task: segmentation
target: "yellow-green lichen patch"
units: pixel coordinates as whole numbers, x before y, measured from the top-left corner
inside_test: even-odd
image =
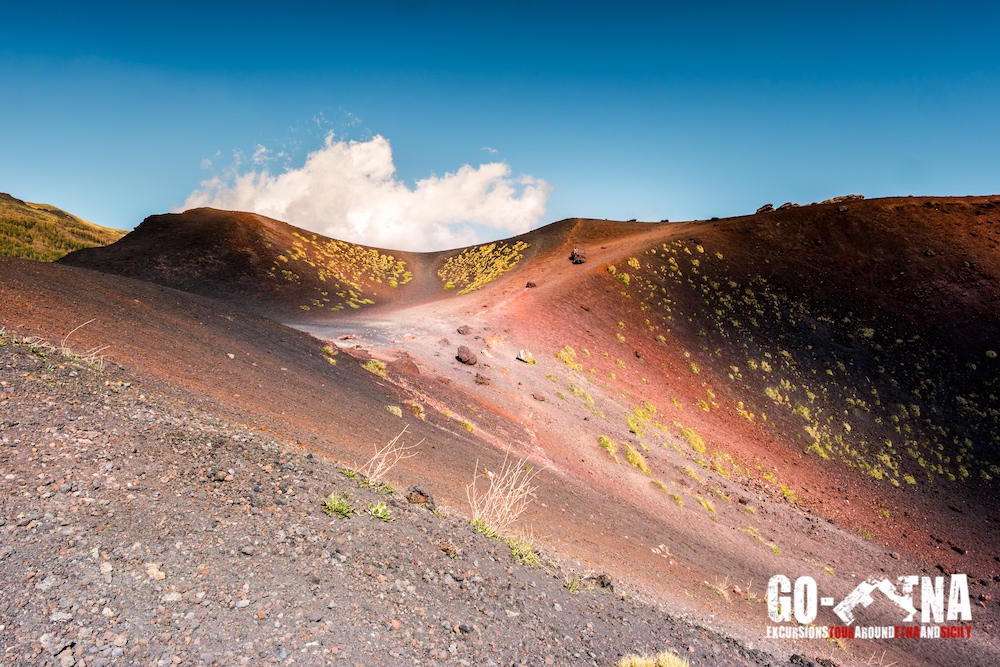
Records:
[[[479,289],[513,269],[523,256],[520,252],[530,246],[525,241],[519,241],[511,245],[503,241],[469,248],[454,256],[448,258],[437,274],[444,284],[444,289],[449,290],[457,289],[459,294],[467,294]]]
[[[287,254],[278,255],[268,275],[276,280],[302,284],[304,277],[312,278],[324,284],[316,290],[317,295],[304,310],[315,308],[336,312],[348,307],[355,309],[376,303],[373,299],[380,287],[396,288],[409,282],[413,274],[407,270],[405,261],[371,248],[336,240],[293,232],[295,239]]]

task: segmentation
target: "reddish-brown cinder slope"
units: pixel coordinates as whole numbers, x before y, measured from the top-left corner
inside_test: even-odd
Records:
[[[545,468],[529,519],[542,543],[583,567],[606,570],[680,608],[717,615],[736,633],[758,638],[767,622],[765,607],[752,601],[772,574],[812,575],[838,600],[866,576],[969,572],[972,597],[994,597],[974,606],[974,626],[984,631],[996,623],[996,550],[997,380],[1000,198],[907,198],[819,205],[720,221],[657,225],[586,220],[566,220],[505,242],[527,244],[513,269],[469,295],[446,289],[436,272],[459,251],[419,255],[383,252],[405,260],[412,278],[366,303],[337,312],[287,301],[267,266],[244,275],[254,299],[237,298],[226,274],[197,273],[199,251],[175,254],[168,233],[137,255],[134,264],[159,267],[142,277],[170,285],[170,271],[190,272],[197,291],[280,318],[341,346],[336,370],[353,369],[328,401],[318,389],[301,403],[274,389],[285,377],[280,370],[258,387],[264,395],[245,394],[251,375],[200,387],[235,410],[259,403],[286,430],[337,455],[384,437],[396,426],[383,407],[413,399],[427,407],[428,421],[409,420],[433,449],[412,462],[412,474],[433,479],[442,495],[459,502],[476,458],[494,461],[505,447]],[[998,651],[987,631],[970,643],[857,643],[848,649],[857,658],[885,649],[908,664],[991,664]],[[357,369],[368,354],[388,362],[385,381]],[[864,622],[897,623],[895,608],[873,605]],[[283,365],[296,378],[328,370],[316,350],[313,369]],[[454,360],[458,344],[470,346],[480,359],[474,368]],[[88,252],[90,266],[112,268],[107,250]],[[568,255],[577,244],[587,248],[588,262],[573,266]],[[534,355],[534,365],[514,359],[521,349]],[[189,382],[163,362],[172,382]],[[702,583],[725,584],[727,598]],[[227,215],[206,210],[202,224]],[[186,213],[171,220],[180,230],[187,226]],[[816,623],[837,623],[827,609]],[[63,330],[86,318],[82,310]]]

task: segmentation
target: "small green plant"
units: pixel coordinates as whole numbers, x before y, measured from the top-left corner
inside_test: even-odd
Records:
[[[390,511],[385,502],[380,500],[376,503],[369,504],[367,511],[373,517],[383,522],[388,522],[393,520]]]
[[[467,421],[462,421],[460,425],[470,432],[474,432],[474,430],[475,430],[473,425]]]
[[[358,474],[354,471],[349,469],[342,469],[340,473],[349,479],[354,480],[358,478]]]
[[[634,448],[630,444],[626,444],[626,461],[633,466],[637,468],[647,475],[651,473],[650,469],[643,456]]]
[[[831,567],[825,565],[823,566],[822,567],[823,571],[830,575],[831,576],[835,576],[835,572],[834,571]]]
[[[563,587],[568,591],[573,594],[578,593],[581,589],[581,583],[578,577],[573,575],[569,575],[563,579]]]
[[[603,435],[598,437],[599,446],[607,451],[616,464],[621,464],[617,456],[617,447],[616,443]]]
[[[769,547],[775,555],[780,555],[780,549],[776,544],[766,541],[755,527],[750,526],[750,527],[740,529],[740,531],[748,534],[756,540]]]
[[[726,502],[731,502],[730,498],[726,494],[720,490],[711,487],[711,491],[718,496],[718,497]]]
[[[364,369],[383,378],[387,378],[386,366],[384,362],[376,359],[370,359],[361,364]]]
[[[799,499],[792,489],[786,485],[780,484],[779,488],[782,494],[788,501],[793,502],[798,502]]]
[[[692,429],[684,427],[681,427],[681,436],[686,440],[690,447],[700,454],[705,454],[707,448],[703,438]]]
[[[860,531],[860,535],[865,539],[871,539],[873,536],[871,532],[870,532],[866,529],[861,529]]]
[[[350,501],[350,497],[346,492],[338,494],[334,492],[329,495],[323,502],[323,509],[326,514],[331,516],[335,514],[342,518],[350,518],[354,511]]]
[[[530,540],[523,538],[509,538],[502,540],[507,544],[510,549],[511,556],[519,563],[523,565],[534,566],[539,565],[541,561],[539,556]]]
[[[391,414],[395,415],[397,417],[402,417],[402,409],[398,406],[390,405],[386,406],[386,410]]]
[[[573,370],[578,371],[582,371],[584,366],[576,361],[576,354],[572,347],[567,345],[555,355],[557,359],[564,363]]]
[[[685,467],[684,470],[690,477],[700,484],[704,483],[702,479],[689,467]]]
[[[708,500],[698,496],[696,498],[700,505],[706,510],[712,513],[716,512],[715,508],[712,505]]]

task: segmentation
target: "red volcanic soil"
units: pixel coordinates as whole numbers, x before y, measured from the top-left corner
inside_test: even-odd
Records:
[[[666,225],[568,219],[503,243],[525,243],[511,269],[471,294],[446,289],[437,272],[460,251],[419,255],[341,246],[260,216],[204,210],[152,218],[112,247],[73,253],[60,268],[4,261],[0,312],[8,329],[57,340],[81,323],[96,318],[71,338],[81,346],[108,345],[108,358],[177,396],[189,396],[243,423],[263,426],[306,448],[348,462],[362,460],[373,443],[387,441],[404,423],[426,446],[397,473],[403,484],[421,480],[458,513],[476,460],[495,470],[506,449],[541,468],[538,495],[525,520],[544,549],[580,570],[607,571],[634,594],[655,599],[779,655],[800,652],[861,665],[875,654],[900,664],[996,664],[1000,651],[992,633],[998,621],[996,476],[1000,471],[997,382],[1000,198],[905,198],[817,205],[718,221]],[[823,594],[841,599],[865,578],[969,573],[974,635],[964,642],[783,642],[763,639],[767,618],[764,586],[773,574],[814,576]],[[859,614],[865,624],[897,624],[898,609],[882,602]],[[351,290],[355,305],[338,310],[315,295]],[[406,264],[391,288],[380,256]],[[360,367],[370,356],[387,363],[386,379]],[[454,359],[460,344],[479,356],[474,368]],[[587,263],[571,265],[569,255],[577,244],[587,249]],[[829,609],[821,609],[816,624],[840,624]],[[406,402],[422,404],[426,420],[411,417]],[[332,366],[321,351],[325,343],[340,349]],[[534,365],[515,359],[522,349],[534,356]],[[316,337],[295,331],[261,316],[274,317]],[[401,406],[403,421],[385,408]]]

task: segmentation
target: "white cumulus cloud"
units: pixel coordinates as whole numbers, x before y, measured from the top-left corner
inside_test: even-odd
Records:
[[[379,134],[366,141],[345,141],[328,134],[323,146],[308,155],[302,168],[291,168],[273,175],[264,163],[267,150],[259,146],[254,161],[261,169],[206,180],[186,200],[181,210],[207,206],[228,210],[251,211],[335,238],[390,249],[427,251],[462,246],[488,240],[483,236],[502,237],[524,233],[541,222],[551,187],[544,180],[528,176],[513,176],[509,165],[500,161],[475,167],[466,164],[454,172],[418,180],[411,189],[397,177],[389,141]]]

